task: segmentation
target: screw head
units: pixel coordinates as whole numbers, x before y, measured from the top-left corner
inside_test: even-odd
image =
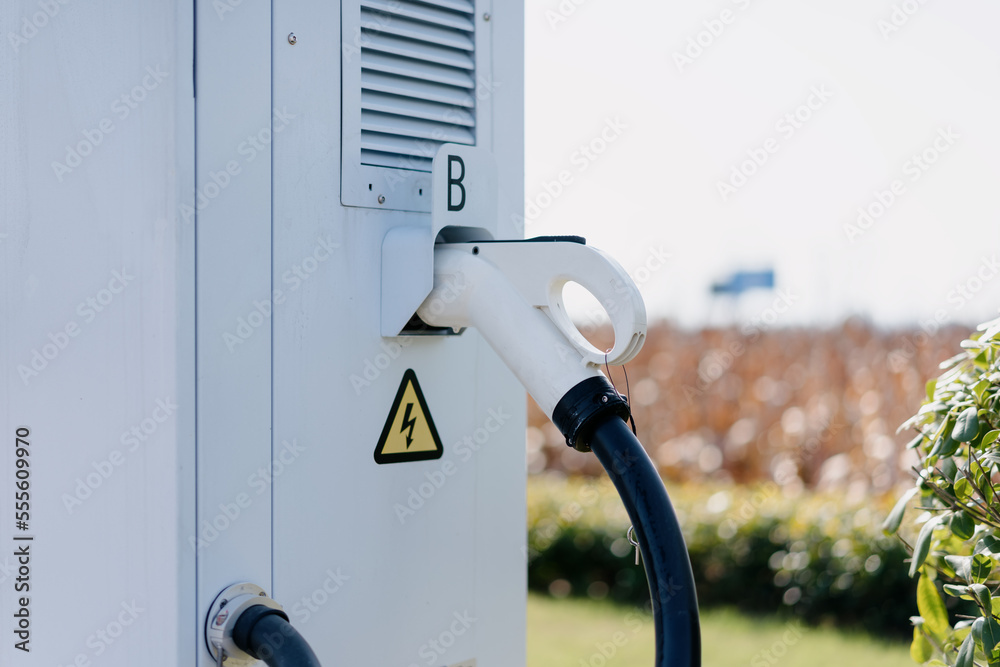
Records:
[[[384,204],[386,199],[384,195],[380,194],[378,197],[378,203],[380,204]]]
[[[605,404],[608,403],[609,399],[606,395],[601,397],[601,402]]]
[[[297,38],[295,34],[294,33],[290,33],[287,38],[290,45],[295,45],[297,42]]]
[[[491,14],[487,12],[483,14],[483,20],[486,21],[490,21],[491,19]]]

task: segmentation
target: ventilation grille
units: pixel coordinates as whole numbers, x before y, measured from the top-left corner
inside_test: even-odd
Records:
[[[475,144],[475,70],[474,0],[361,0],[361,164],[430,172],[432,159],[442,143]]]

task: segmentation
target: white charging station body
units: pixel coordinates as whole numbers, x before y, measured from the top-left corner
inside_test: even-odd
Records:
[[[523,6],[486,0],[210,1],[137,3],[110,10],[96,3],[19,1],[0,9],[0,247],[0,366],[4,382],[0,405],[0,664],[16,666],[210,665],[204,634],[208,610],[219,591],[239,582],[256,583],[281,604],[325,665],[508,667],[524,663],[525,581],[524,390],[477,334],[393,336],[431,290],[433,238],[445,226],[456,237],[520,238],[523,202]],[[441,146],[455,145],[443,176],[431,164]]]

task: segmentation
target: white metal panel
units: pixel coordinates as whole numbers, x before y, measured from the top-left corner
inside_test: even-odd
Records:
[[[154,654],[158,664],[189,664],[194,654],[194,553],[177,547],[193,526],[193,227],[180,215],[193,190],[192,3],[122,3],[112,11],[93,3],[24,1],[0,5],[0,283],[0,430],[4,444],[0,465],[0,493],[5,514],[0,522],[0,614],[5,620],[0,665],[98,664],[116,666],[143,664]],[[11,629],[15,602],[12,536],[32,535],[30,566],[31,653],[15,650]],[[15,428],[30,428],[31,512],[28,531],[16,531],[11,510]]]
[[[474,331],[458,337],[388,338],[380,337],[381,249],[385,232],[396,226],[431,226],[429,214],[345,207],[339,201],[340,80],[327,64],[339,56],[340,12],[324,3],[275,2],[274,104],[296,114],[296,122],[276,139],[274,150],[274,276],[284,301],[274,309],[274,442],[297,441],[297,453],[274,479],[274,594],[325,662],[390,666],[445,665],[476,657],[479,667],[507,667],[524,663],[525,561],[524,449],[525,401],[523,390]],[[508,83],[489,104],[499,103],[511,113],[508,121],[483,131],[506,146],[499,156],[502,185],[501,237],[517,237],[521,232],[510,220],[522,208],[521,37],[523,7],[510,5],[502,22],[485,22],[481,15],[492,10],[480,3],[475,15],[477,38],[511,45],[501,69]],[[445,448],[441,460],[376,465],[373,453],[403,373],[414,369]],[[291,32],[298,37],[294,46],[281,42]],[[296,281],[296,269],[309,273]]]
[[[228,585],[248,580],[269,589],[271,578],[271,492],[266,482],[272,456],[271,417],[271,147],[275,137],[296,122],[271,100],[271,6],[267,3],[221,3],[232,11],[219,12],[220,3],[198,3],[196,44],[197,184],[201,206],[197,212],[198,524],[196,548],[198,556],[198,623],[203,624],[211,601]],[[200,665],[214,664],[204,647],[198,653]]]

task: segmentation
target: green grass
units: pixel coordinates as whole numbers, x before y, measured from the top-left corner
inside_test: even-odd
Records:
[[[825,628],[814,628],[771,618],[751,618],[729,610],[702,611],[703,664],[707,667],[844,667],[915,667],[905,644],[879,641],[867,635]],[[652,667],[654,659],[652,618],[644,613],[606,603],[575,599],[557,600],[533,594],[528,599],[527,667]]]

